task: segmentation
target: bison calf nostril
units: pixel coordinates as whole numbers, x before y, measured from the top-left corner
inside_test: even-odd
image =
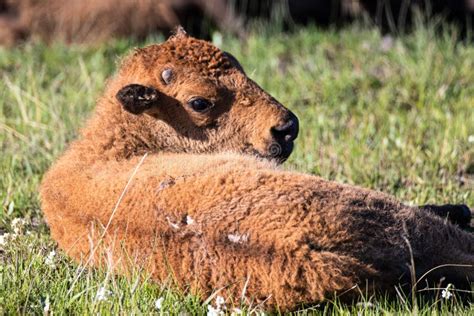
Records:
[[[278,132],[285,132],[291,129],[292,125],[294,125],[294,122],[290,120],[286,123],[282,125],[274,127],[274,130]]]
[[[290,118],[284,123],[280,125],[272,127],[271,130],[272,136],[276,138],[278,141],[290,142],[297,138],[298,132],[298,121],[295,115],[290,115]]]

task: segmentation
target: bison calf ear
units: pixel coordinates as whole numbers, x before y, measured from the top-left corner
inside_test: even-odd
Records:
[[[156,105],[159,98],[159,92],[155,88],[151,87],[144,86],[139,84],[130,84],[120,89],[116,95],[117,100],[121,103],[125,110],[131,113],[136,115],[140,114]]]

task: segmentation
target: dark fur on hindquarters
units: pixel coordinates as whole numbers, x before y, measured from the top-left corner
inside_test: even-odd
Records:
[[[464,229],[469,227],[472,218],[471,211],[467,205],[461,204],[446,204],[444,205],[426,205],[420,206],[420,209],[428,211],[441,217],[446,218],[452,223],[457,225]]]

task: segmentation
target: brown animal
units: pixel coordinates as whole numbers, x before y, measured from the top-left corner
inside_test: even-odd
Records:
[[[313,176],[279,169],[275,161],[283,161],[291,152],[299,128],[296,117],[246,76],[236,59],[207,42],[190,37],[181,30],[162,44],[138,49],[123,61],[119,71],[109,82],[93,116],[86,125],[81,135],[45,175],[41,188],[42,207],[53,237],[68,255],[87,264],[101,265],[104,251],[109,264],[124,274],[135,266],[145,267],[158,282],[171,277],[177,284],[204,297],[217,290],[230,301],[238,303],[242,296],[271,308],[277,306],[283,310],[291,309],[301,303],[315,303],[344,292],[343,298],[349,299],[360,293],[353,288],[358,285],[364,291],[393,291],[395,285],[406,282],[410,276],[411,248],[417,277],[438,266],[443,266],[426,275],[428,280],[439,281],[442,276],[459,288],[468,288],[474,277],[474,236],[428,212],[402,204],[389,195],[357,187],[332,182]]]
[[[67,1],[59,0],[0,0],[0,45],[11,45],[28,38],[39,38],[48,42],[57,41],[84,43],[95,43],[114,38],[132,36],[142,39],[151,33],[158,31],[168,33],[179,24],[188,23],[198,35],[205,30],[201,28],[205,17],[221,29],[241,34],[241,21],[230,9],[226,0],[122,0],[118,1],[110,0],[71,0]]]

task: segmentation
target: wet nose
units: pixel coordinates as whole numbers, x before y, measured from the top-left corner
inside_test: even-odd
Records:
[[[291,112],[289,112],[286,120],[282,124],[272,127],[271,130],[272,136],[280,143],[289,143],[293,141],[297,138],[299,129],[299,122],[297,117]]]

